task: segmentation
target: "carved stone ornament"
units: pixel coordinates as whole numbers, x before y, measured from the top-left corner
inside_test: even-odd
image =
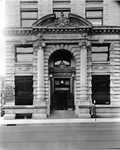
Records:
[[[98,64],[93,66],[93,71],[109,71],[109,66],[104,64]]]
[[[68,65],[66,65],[63,61],[57,66],[56,66],[49,68],[50,70],[48,71],[56,73],[55,72],[59,73],[57,72],[63,72],[61,73],[66,72],[68,72],[66,73],[73,71],[71,72],[75,72],[75,68]]]
[[[23,72],[32,72],[32,66],[30,65],[18,65],[14,68],[16,68],[15,71],[16,69],[16,73]]]
[[[54,14],[49,14],[45,16],[44,16],[35,22],[32,27],[34,28],[32,29],[43,28],[54,28],[52,27],[57,28],[71,27],[75,27],[78,28],[82,26],[90,28],[92,27],[92,24],[87,20],[80,16],[70,13],[69,13],[68,17],[65,17],[63,13],[64,12],[61,12],[61,16],[60,17],[56,17],[56,15]]]
[[[45,46],[45,44],[43,40],[39,39],[37,39],[37,40],[33,45],[33,49],[35,50],[41,48],[39,47],[44,48]]]
[[[47,26],[50,27],[48,26],[59,27],[71,27],[69,26],[79,27],[80,25],[80,23],[75,21],[76,20],[71,20],[70,22],[69,18],[65,17],[64,16],[63,12],[61,12],[61,16],[59,18],[55,19],[55,21]]]
[[[79,43],[79,47],[87,47],[87,48],[91,47],[91,45],[90,41],[86,40],[81,40]]]
[[[21,71],[27,71],[31,70],[31,67],[18,67],[18,70]]]

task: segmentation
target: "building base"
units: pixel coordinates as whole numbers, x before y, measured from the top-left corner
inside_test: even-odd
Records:
[[[33,114],[32,117],[34,119],[43,119],[47,118],[47,115],[45,114]]]
[[[4,116],[4,120],[14,120],[15,118],[15,114],[5,114]]]
[[[81,118],[91,118],[90,111],[90,106],[88,105],[80,105],[78,106],[79,108],[78,113],[78,117]]]

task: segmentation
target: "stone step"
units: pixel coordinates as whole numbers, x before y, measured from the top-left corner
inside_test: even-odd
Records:
[[[48,118],[51,119],[73,119],[78,117],[76,116],[74,110],[55,110],[55,112],[54,110]]]

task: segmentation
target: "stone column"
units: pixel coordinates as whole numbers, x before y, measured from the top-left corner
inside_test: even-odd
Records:
[[[81,53],[80,58],[80,68],[81,66],[80,73],[80,102],[78,107],[80,108],[80,112],[79,112],[80,114],[78,115],[82,116],[83,115],[84,117],[90,115],[88,114],[89,110],[88,111],[89,107],[88,94],[87,76],[87,50],[90,46],[90,42],[87,40],[81,40],[79,44],[80,50],[80,55]]]
[[[39,39],[34,43],[33,47],[35,51],[36,49],[37,53],[37,98],[34,102],[34,106],[39,107],[39,110],[36,110],[36,112],[33,116],[33,118],[37,119],[42,118],[46,118],[46,113],[45,115],[46,109],[46,105],[44,97],[44,50],[45,44],[43,40],[42,39]]]
[[[44,51],[45,43],[41,40],[37,40],[37,42],[33,44],[35,45],[33,46],[36,51],[37,49],[37,89],[38,87],[37,94],[37,101],[39,104],[39,101],[44,101]],[[39,105],[38,103],[37,105]]]

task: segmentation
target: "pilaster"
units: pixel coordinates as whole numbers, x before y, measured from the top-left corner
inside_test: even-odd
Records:
[[[15,47],[9,43],[7,43],[6,46],[6,75],[5,90],[5,102],[4,106],[8,106],[10,108],[14,106],[15,104],[15,82],[14,84],[15,80],[14,76],[15,74]],[[15,114],[10,114],[10,111],[7,111],[5,108],[4,110],[5,112],[4,119],[15,119]]]
[[[7,44],[6,45],[6,75],[5,90],[5,105],[11,106],[15,105],[15,85],[14,80],[15,68],[14,70],[15,66],[15,50],[14,46],[13,46],[9,43]]]
[[[34,106],[40,107],[41,110],[44,107],[46,107],[45,97],[44,80],[44,50],[45,44],[41,37],[40,38],[36,40],[36,41],[33,45],[33,47],[37,54],[37,65],[36,63],[37,67],[36,65],[37,69],[37,91],[36,100],[34,97]],[[33,116],[34,119],[46,118],[46,113],[40,114],[42,113],[37,112],[39,113],[34,113]]]
[[[120,96],[120,70],[119,72],[120,68],[120,60],[119,56],[120,52],[120,43],[118,42],[114,42],[111,47],[112,47],[110,51],[110,71],[111,75],[110,80],[111,81],[110,84],[111,91],[110,89],[111,99],[111,105],[118,106],[120,106],[120,100],[119,102]]]
[[[44,101],[44,52],[45,42],[44,44],[43,40],[39,39],[34,43],[34,50],[38,51],[37,52],[37,102],[40,101]],[[37,104],[38,106],[38,103]]]
[[[89,41],[85,39],[86,40],[81,40],[79,44],[80,50],[80,96],[79,107],[78,105],[79,109],[79,113],[78,116],[81,117],[89,117],[89,107],[88,92],[88,85],[87,81],[88,73],[87,68],[88,70],[87,63],[87,51],[90,46],[90,42]]]

